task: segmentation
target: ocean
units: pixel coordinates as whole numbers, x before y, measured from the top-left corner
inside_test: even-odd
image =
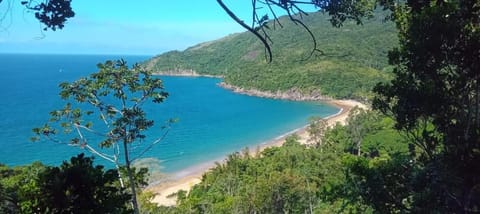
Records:
[[[162,172],[173,173],[208,161],[220,159],[230,153],[241,150],[246,147],[254,148],[259,145],[307,124],[310,117],[315,116],[325,117],[337,113],[339,109],[320,102],[300,102],[269,99],[237,94],[217,86],[221,79],[201,77],[172,77],[160,76],[164,83],[166,91],[170,94],[166,101],[160,104],[146,104],[147,116],[155,120],[155,126],[147,132],[147,139],[139,145],[146,145],[164,133],[160,128],[167,119],[174,118],[179,120],[171,126],[165,138],[142,156],[146,160],[154,160],[160,164]],[[61,107],[64,103],[60,98],[58,84],[65,81],[73,81],[97,71],[96,64],[107,60],[124,59],[130,64],[147,60],[149,56],[66,55],[11,54],[0,54],[1,65],[0,70],[0,119],[0,163],[12,166],[28,164],[34,161],[39,161],[49,165],[57,165],[75,155],[82,152],[92,155],[86,151],[79,148],[49,141],[31,142],[30,139],[33,135],[32,128],[41,126],[48,120],[50,111]],[[95,161],[109,168],[114,166],[110,163],[96,156]],[[133,150],[133,155],[141,153],[142,147]],[[90,144],[95,144],[93,139]]]

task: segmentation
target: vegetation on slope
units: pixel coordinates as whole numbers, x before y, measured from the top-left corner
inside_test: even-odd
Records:
[[[126,213],[131,212],[131,207],[129,203],[131,196],[118,184],[118,171],[112,169],[106,170],[101,166],[93,166],[93,159],[82,154],[71,158],[70,162],[65,161],[60,167],[56,167],[46,166],[38,162],[33,163],[27,166],[19,166],[12,168],[0,164],[0,213],[92,213],[92,211],[99,213]],[[138,174],[140,177],[144,174]]]
[[[381,210],[385,213],[393,213],[401,211],[402,207],[398,207],[390,198],[385,197],[372,204],[366,194],[374,192],[371,196],[379,196],[401,194],[408,192],[397,192],[403,187],[397,187],[395,181],[403,176],[401,175],[392,178],[391,174],[382,173],[380,167],[388,166],[392,162],[408,153],[408,145],[403,137],[393,129],[393,120],[375,112],[356,109],[347,126],[338,125],[327,130],[321,143],[309,146],[299,144],[295,136],[290,136],[284,146],[265,149],[257,159],[246,153],[237,153],[230,155],[225,163],[221,164],[204,175],[201,183],[195,186],[187,196],[181,192],[177,195],[180,201],[176,208],[161,207],[150,210],[151,213],[306,213],[370,213]],[[376,187],[366,191],[362,188]],[[359,144],[362,152],[358,155]],[[374,206],[383,202],[384,206]],[[357,144],[357,139],[363,143]],[[379,173],[373,173],[375,169]]]
[[[397,44],[396,31],[392,23],[384,23],[384,14],[378,13],[376,17],[365,21],[364,25],[358,25],[353,22],[345,22],[342,28],[334,28],[328,20],[328,16],[321,13],[314,13],[303,17],[303,21],[315,35],[319,48],[323,53],[316,51],[312,57],[308,57],[313,46],[313,40],[303,28],[289,21],[285,17],[280,20],[284,27],[274,29],[271,22],[269,33],[273,43],[272,48],[274,59],[272,63],[268,64],[265,59],[264,47],[258,39],[248,32],[230,35],[218,40],[196,45],[183,51],[171,51],[152,58],[147,65],[156,72],[171,72],[194,71],[199,74],[220,75],[224,76],[226,83],[247,89],[256,89],[273,92],[297,89],[306,94],[313,92],[319,92],[324,95],[339,98],[365,98],[376,83],[387,80],[390,76],[387,61],[387,51]]]

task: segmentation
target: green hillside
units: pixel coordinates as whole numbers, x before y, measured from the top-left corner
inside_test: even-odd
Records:
[[[305,30],[291,22],[284,17],[279,20],[285,27],[273,29],[273,23],[271,23],[269,33],[273,42],[272,49],[274,61],[270,64],[266,62],[264,48],[260,41],[252,34],[247,32],[235,34],[213,41],[199,44],[182,51],[172,51],[157,56],[148,61],[147,65],[156,72],[194,71],[199,74],[224,75],[226,83],[248,89],[257,89],[274,92],[295,89],[299,90],[306,94],[314,92],[338,98],[365,98],[376,83],[388,79],[387,52],[398,43],[395,29],[392,23],[384,23],[382,14],[377,15],[374,19],[366,20],[363,25],[357,25],[352,22],[346,22],[342,28],[332,28],[327,16],[321,13],[314,13],[303,17],[303,21],[311,30],[317,39],[318,47],[324,54],[318,53],[308,59],[310,52],[313,46],[313,41]]]

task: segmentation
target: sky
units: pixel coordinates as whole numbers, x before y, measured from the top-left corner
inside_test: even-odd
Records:
[[[237,32],[244,32],[245,30],[230,18],[214,0],[194,0],[190,1],[162,0],[143,0],[139,1],[111,0],[72,0],[72,7],[75,13],[75,17],[69,19],[62,30],[52,31],[42,31],[42,27],[32,13],[25,11],[19,0],[3,0],[0,4],[0,53],[38,53],[61,54],[117,54],[140,55],[155,55],[172,50],[183,50],[198,43],[213,40]],[[225,0],[224,2],[241,18],[248,23],[248,19],[251,15],[251,1],[245,0]]]

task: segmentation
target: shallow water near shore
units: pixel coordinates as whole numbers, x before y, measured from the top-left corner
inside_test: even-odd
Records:
[[[173,124],[165,138],[141,157],[160,161],[161,171],[169,173],[175,172],[180,173],[196,165],[218,159],[230,153],[246,147],[252,147],[267,142],[308,123],[308,118],[312,116],[325,117],[339,112],[337,108],[318,102],[299,102],[268,99],[236,94],[217,86],[221,79],[200,77],[161,77],[170,96],[163,104],[149,104],[145,106],[149,117],[155,120],[156,125],[146,133],[148,137],[142,145],[154,140],[164,133],[159,129],[163,122],[171,118],[177,118],[178,122]],[[86,151],[77,148],[51,142],[41,142],[33,143],[28,140],[32,135],[31,129],[46,122],[50,111],[61,106],[62,102],[58,95],[58,83],[65,81],[72,81],[96,71],[96,64],[109,59],[118,59],[120,56],[55,55],[14,55],[0,54],[0,60],[4,62],[0,70],[0,95],[3,99],[0,108],[0,141],[3,151],[0,155],[0,162],[10,165],[21,165],[39,161],[52,165],[56,165],[76,154]],[[130,63],[146,60],[148,56],[123,56]],[[112,164],[97,157],[96,162],[110,168]],[[133,150],[134,156],[142,151],[142,146]]]

